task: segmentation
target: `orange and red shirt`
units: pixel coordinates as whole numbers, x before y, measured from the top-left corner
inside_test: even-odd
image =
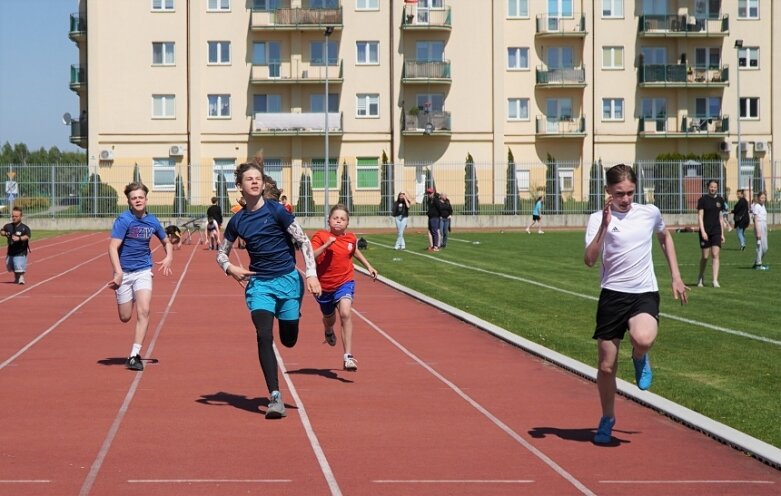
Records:
[[[323,291],[334,291],[343,284],[354,279],[354,269],[352,259],[356,249],[357,238],[353,233],[347,232],[340,236],[336,236],[336,241],[316,258],[317,274],[321,287]],[[312,246],[315,250],[324,245],[333,235],[330,231],[320,230],[311,239]]]

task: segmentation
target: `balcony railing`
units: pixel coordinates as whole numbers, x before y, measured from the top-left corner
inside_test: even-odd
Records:
[[[639,17],[639,24],[638,29],[642,36],[673,36],[682,37],[693,36],[697,37],[712,36],[726,36],[729,32],[729,18],[726,14],[719,18],[699,18],[695,16],[679,15],[643,15]]]
[[[252,135],[281,135],[285,136],[298,135],[321,135],[325,133],[325,114],[321,112],[304,112],[300,113],[255,113]],[[341,134],[343,130],[342,114],[338,112],[328,112],[328,129],[329,133]]]
[[[297,8],[285,7],[272,10],[253,10],[251,16],[251,28],[255,30],[270,29],[320,29],[329,26],[341,29],[343,25],[343,11],[341,7],[335,8]]]
[[[557,116],[551,117],[544,115],[536,117],[536,127],[535,131],[537,136],[544,137],[581,137],[585,135],[585,116],[575,117],[559,117]]]
[[[327,75],[329,83],[334,83],[338,84],[343,82],[343,61],[339,60],[338,66],[329,65],[326,72],[326,66],[319,64],[314,64],[297,60],[261,65],[253,65],[251,71],[251,82],[254,84],[275,84],[298,83],[324,83]]]
[[[693,113],[690,115],[683,115],[680,119],[676,116],[666,116],[653,118],[649,117],[643,117],[639,119],[639,134],[643,137],[670,137],[674,138],[683,137],[692,138],[725,137],[729,132],[729,119],[728,115],[714,116],[697,116]]]
[[[577,37],[582,37],[586,35],[586,20],[584,15],[577,15],[568,17],[545,15],[538,15],[536,19],[536,34],[539,36],[551,35]]]
[[[586,81],[585,76],[585,66],[578,67],[547,69],[541,66],[536,69],[536,84],[541,87],[574,87],[585,86]]]
[[[451,65],[450,61],[436,61],[416,60],[405,60],[402,78],[403,82],[411,83],[418,82],[426,83],[431,82],[451,82]]]
[[[404,4],[401,25],[402,29],[409,30],[419,29],[436,30],[441,29],[450,30],[452,26],[450,5],[442,8],[421,8],[414,4]]]
[[[84,88],[86,85],[86,71],[81,66],[77,65],[71,65],[70,74],[70,89],[77,92]]]
[[[448,111],[434,111],[428,112],[422,111],[416,114],[405,114],[404,134],[450,134],[452,129],[451,122],[451,113]]]
[[[81,120],[73,119],[70,124],[71,127],[70,142],[79,146],[86,147],[88,140],[88,131],[86,122],[82,123]]]
[[[70,19],[69,38],[74,41],[76,41],[81,38],[86,34],[87,26],[86,22],[86,18],[77,13],[72,13],[74,14],[70,14]]]
[[[645,64],[640,67],[638,73],[638,80],[639,84],[646,87],[653,86],[695,86],[699,87],[716,86],[726,86],[729,80],[729,73],[728,66],[703,68],[693,67],[688,67],[683,64]]]

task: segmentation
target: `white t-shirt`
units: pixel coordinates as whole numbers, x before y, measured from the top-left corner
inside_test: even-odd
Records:
[[[611,211],[612,218],[605,234],[602,252],[601,288],[628,293],[641,293],[659,290],[653,267],[652,252],[654,234],[663,232],[666,228],[660,212],[656,206],[633,203],[630,210],[626,213]],[[598,211],[590,215],[585,240],[587,247],[596,236],[602,222],[602,211]]]
[[[752,213],[754,216],[756,222],[763,223],[767,223],[767,212],[765,206],[758,203],[754,203],[752,207]]]

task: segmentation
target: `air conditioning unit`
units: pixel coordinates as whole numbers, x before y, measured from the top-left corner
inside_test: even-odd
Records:
[[[114,157],[113,150],[107,149],[99,151],[99,160],[102,161],[113,161]]]
[[[725,153],[730,151],[730,143],[726,141],[721,141],[719,144],[719,151]]]
[[[184,147],[180,145],[174,145],[169,148],[169,156],[183,156],[184,152]]]
[[[758,141],[754,143],[754,151],[757,152],[763,153],[767,151],[767,142],[763,141]]]

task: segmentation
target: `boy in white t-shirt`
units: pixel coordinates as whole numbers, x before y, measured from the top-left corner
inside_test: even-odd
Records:
[[[757,194],[756,201],[752,206],[751,212],[754,220],[756,240],[756,258],[754,266],[755,270],[769,270],[768,266],[763,264],[763,260],[764,254],[768,251],[767,228],[767,211],[765,206],[767,194],[763,191]]]

